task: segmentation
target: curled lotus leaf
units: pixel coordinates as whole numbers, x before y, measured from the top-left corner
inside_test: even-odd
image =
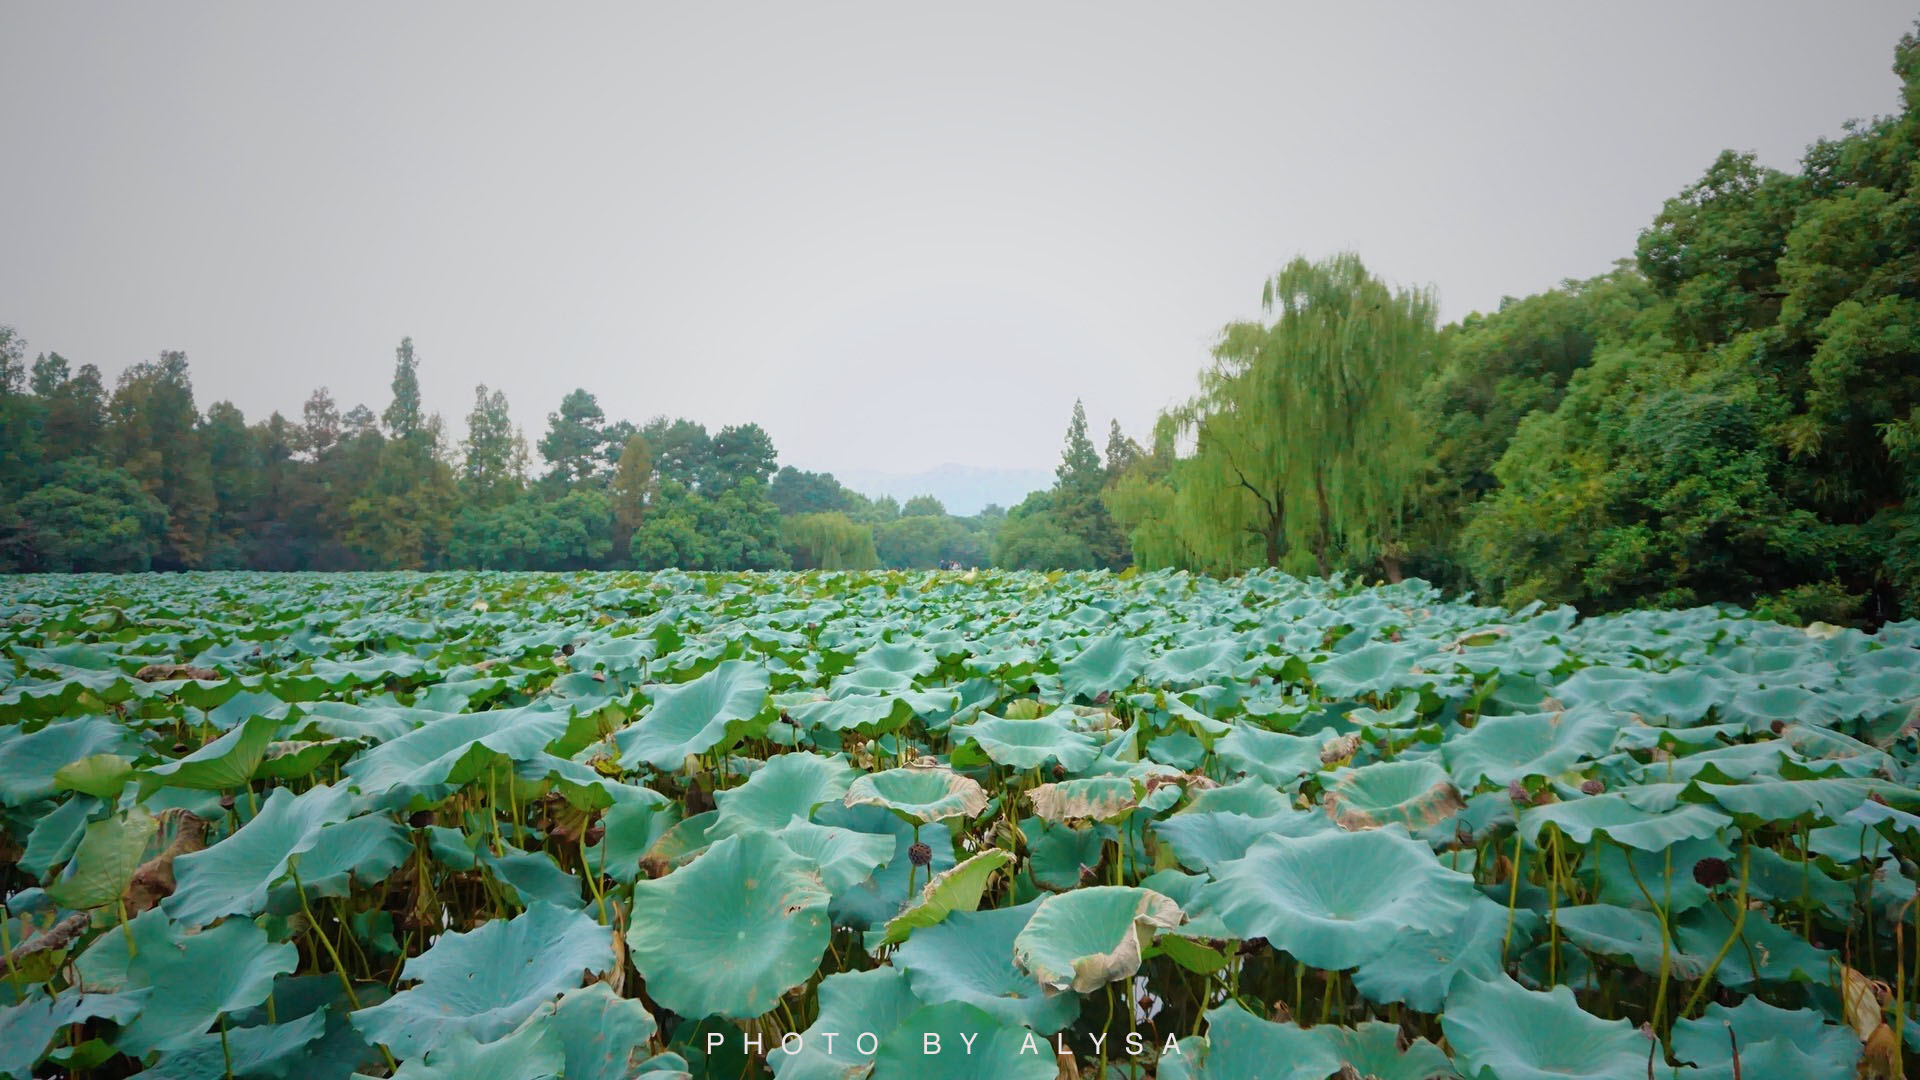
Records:
[[[1082,778],[1039,785],[1027,792],[1028,801],[1041,819],[1056,823],[1081,822],[1114,822],[1126,816],[1139,806],[1142,792],[1133,779],[1121,775]]]
[[[845,806],[873,805],[884,807],[908,822],[921,825],[953,818],[972,818],[984,811],[988,802],[986,792],[976,781],[945,768],[908,766],[864,775],[855,779],[844,796]]]
[[[1206,897],[1228,927],[1241,939],[1262,937],[1307,965],[1325,970],[1347,970],[1381,954],[1401,929],[1415,929],[1439,936],[1455,932],[1478,893],[1470,876],[1442,867],[1428,846],[1416,841],[1396,826],[1357,832],[1331,831],[1297,837],[1271,836],[1253,845],[1244,857],[1220,865]]]
[[[1625,792],[1611,792],[1533,807],[1519,814],[1519,829],[1536,847],[1543,827],[1551,823],[1576,844],[1587,844],[1600,834],[1620,845],[1645,851],[1660,851],[1683,840],[1711,838],[1732,823],[1728,816],[1710,807],[1691,803],[1656,811]]]
[[[684,1016],[753,1018],[776,1006],[781,994],[812,976],[829,941],[829,893],[811,861],[795,853],[775,834],[751,833],[722,839],[686,865],[658,879],[636,881],[627,947],[653,1001]]]
[[[1604,1020],[1580,1009],[1571,990],[1563,985],[1542,993],[1527,990],[1502,974],[1486,981],[1462,976],[1450,991],[1441,1024],[1453,1051],[1455,1068],[1469,1080],[1564,1080],[1569,1077],[1610,1080],[1646,1075],[1649,1041],[1627,1020]]]
[[[1178,926],[1183,917],[1179,905],[1166,896],[1142,887],[1096,886],[1045,897],[1014,941],[1013,962],[1048,990],[1087,993],[1136,973],[1155,929]]]
[[[1381,763],[1347,771],[1327,788],[1323,804],[1328,814],[1342,828],[1350,831],[1376,828],[1397,822],[1414,831],[1447,818],[1466,807],[1447,772],[1429,760],[1410,760]]]
[[[630,769],[643,763],[662,770],[678,769],[688,757],[730,746],[755,726],[769,694],[769,676],[765,666],[744,660],[727,660],[690,682],[649,686],[645,690],[652,702],[651,708],[617,736],[622,765]]]
[[[914,995],[929,1005],[952,1000],[974,1005],[1003,1023],[1024,1025],[1049,1036],[1070,1024],[1079,1015],[1079,1001],[1074,996],[1045,992],[1033,975],[1017,967],[1012,960],[1014,943],[1039,906],[1038,900],[1017,907],[952,913],[942,923],[922,929],[897,949],[892,964],[907,973]]]
[[[1012,861],[1013,856],[1004,850],[990,849],[972,856],[947,870],[935,874],[913,902],[886,925],[883,940],[884,944],[897,944],[906,940],[916,930],[938,924],[954,912],[975,910],[991,876]]]

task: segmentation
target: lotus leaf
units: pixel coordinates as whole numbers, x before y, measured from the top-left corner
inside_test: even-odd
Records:
[[[1130,977],[1137,970],[1155,929],[1178,926],[1183,914],[1171,899],[1147,889],[1116,886],[1094,886],[1044,898],[1015,939],[1013,951],[1014,964],[1034,977],[1047,991],[1093,992],[1108,983]]]

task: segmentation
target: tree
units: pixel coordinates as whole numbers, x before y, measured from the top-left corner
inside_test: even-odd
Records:
[[[1144,452],[1138,443],[1126,436],[1117,419],[1113,419],[1110,424],[1105,453],[1105,482],[1109,483],[1116,479],[1141,458]]]
[[[166,507],[126,473],[89,457],[71,460],[56,466],[51,482],[21,499],[16,511],[29,532],[31,553],[17,569],[124,572],[147,570],[168,537]]]
[[[919,495],[911,498],[902,506],[900,513],[902,518],[925,516],[946,517],[946,509],[939,499],[931,495]]]
[[[26,394],[25,342],[11,326],[0,325],[0,496],[6,496],[0,502],[11,500],[32,486],[42,460],[40,440],[41,403]]]
[[[1126,564],[1128,555],[1125,536],[1117,529],[1101,499],[1101,491],[1109,476],[1090,437],[1083,403],[1076,399],[1067,431],[1061,461],[1056,470],[1056,482],[1052,491],[1049,511],[1055,525],[1078,538],[1097,565],[1118,569]]]
[[[871,528],[856,523],[839,511],[802,514],[784,518],[781,524],[782,543],[795,569],[850,570],[872,569],[880,565]]]
[[[421,396],[417,372],[418,365],[411,337],[405,337],[397,348],[394,374],[391,382],[392,400],[382,416],[389,437],[400,440],[412,439],[421,430],[425,422],[422,409]]]
[[[250,533],[255,525],[263,464],[258,447],[239,407],[223,400],[209,407],[202,430],[208,453],[210,478],[215,497],[214,537],[204,564],[210,568],[235,569],[247,566]]]
[[[683,419],[671,419],[661,416],[649,421],[641,430],[652,452],[655,473],[664,481],[673,481],[690,490],[696,490],[711,477],[712,440],[703,425]]]
[[[655,485],[651,450],[644,436],[636,433],[628,438],[621,452],[611,485],[613,521],[612,550],[625,554],[630,551],[632,538],[644,518],[647,504]]]
[[[185,353],[167,350],[157,360],[135,364],[122,374],[109,405],[108,444],[114,459],[149,493],[167,508],[167,538],[153,557],[155,567],[165,569],[195,568],[204,564],[216,507],[208,452],[200,430]]]
[[[59,366],[59,383],[48,386],[46,393],[41,393],[43,414],[41,436],[42,450],[48,460],[61,461],[97,454],[105,436],[107,397],[98,367],[91,364],[82,365],[72,377],[65,377],[65,360]]]
[[[335,445],[342,435],[342,420],[337,406],[327,387],[322,386],[313,391],[302,408],[303,423],[300,432],[300,449],[312,460],[316,460]]]
[[[863,497],[847,489],[830,473],[798,470],[791,466],[784,466],[774,474],[769,490],[769,496],[783,515],[793,515],[838,512],[851,515],[863,508],[866,501]]]
[[[1066,570],[1092,569],[1096,565],[1094,556],[1084,540],[1066,528],[1054,509],[1052,493],[1037,491],[1008,513],[1007,518],[995,534],[992,547],[992,561],[995,566],[1009,569]]]
[[[724,427],[712,440],[707,473],[701,478],[703,488],[716,492],[747,481],[766,485],[774,473],[777,455],[771,438],[758,424],[749,423],[744,425]]]
[[[476,387],[474,406],[467,419],[467,436],[463,446],[464,454],[460,471],[460,481],[470,500],[485,505],[496,505],[517,496],[524,484],[528,454],[525,440],[512,424],[507,400],[503,391],[490,391],[482,384]]]
[[[548,475],[568,487],[596,476],[604,434],[604,414],[594,395],[583,389],[574,389],[562,399],[559,409],[548,416],[549,431],[539,442],[539,451],[550,467]]]

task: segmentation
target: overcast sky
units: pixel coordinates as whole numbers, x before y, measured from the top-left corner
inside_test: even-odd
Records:
[[[201,406],[228,397],[253,418],[297,410],[314,385],[380,411],[399,337],[415,338],[427,403],[460,432],[477,382],[505,389],[531,441],[565,389],[587,386],[613,418],[679,414],[717,425],[757,420],[800,468],[1051,467],[1076,395],[1102,432],[1110,416],[1142,436],[1159,407],[1187,394],[1221,324],[1256,313],[1261,281],[1290,256],[1353,249],[1389,280],[1436,285],[1447,318],[1607,269],[1661,206],[1729,146],[1790,168],[1811,140],[1898,105],[1891,50],[1916,13],[1911,2],[1504,4],[568,4],[64,4],[0,1],[0,324],[109,376],[165,348],[188,352]]]

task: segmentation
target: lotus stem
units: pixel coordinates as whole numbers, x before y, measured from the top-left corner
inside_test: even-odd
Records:
[[[1507,926],[1502,945],[1502,964],[1506,963],[1515,924],[1515,918],[1522,852],[1522,836],[1516,827],[1512,865],[1510,869],[1510,891]]]
[[[1711,985],[1714,974],[1730,951],[1735,941],[1740,940],[1747,911],[1750,853],[1751,845],[1742,843],[1741,870],[1736,903],[1736,909],[1731,931],[1697,984],[1696,989],[1676,1016],[1683,1018],[1690,1014]]]
[[[228,1037],[228,1026],[226,1014],[222,1012],[219,1016],[220,1037],[223,1056],[225,1075],[225,1080],[233,1080],[233,1073],[230,1048]]]
[[[1656,1033],[1661,1029],[1671,966],[1671,931],[1666,908],[1654,901],[1652,895],[1641,880],[1633,863],[1632,851],[1624,845],[1617,845],[1621,848],[1630,876],[1643,895],[1658,921],[1661,931],[1661,957],[1658,976],[1658,988],[1650,1019]],[[1669,882],[1671,856],[1666,857]]]
[[[1557,984],[1558,934],[1557,911],[1559,868],[1559,829],[1549,824],[1549,868],[1548,879],[1550,899],[1550,931],[1548,965],[1548,984],[1549,990]]]
[[[585,836],[584,828],[579,838],[579,848],[583,873],[587,880],[589,888],[596,902],[600,925],[607,925],[607,911],[604,893],[600,884],[600,876],[590,864]],[[603,844],[602,852],[604,857],[605,848]]]
[[[1104,1080],[1108,1074],[1107,1066],[1108,1060],[1107,1045],[1112,1025],[1114,1006],[1113,982],[1107,982],[1106,987],[1107,1011],[1106,1019],[1101,1030],[1102,1035],[1099,1064],[1097,1075]]]

